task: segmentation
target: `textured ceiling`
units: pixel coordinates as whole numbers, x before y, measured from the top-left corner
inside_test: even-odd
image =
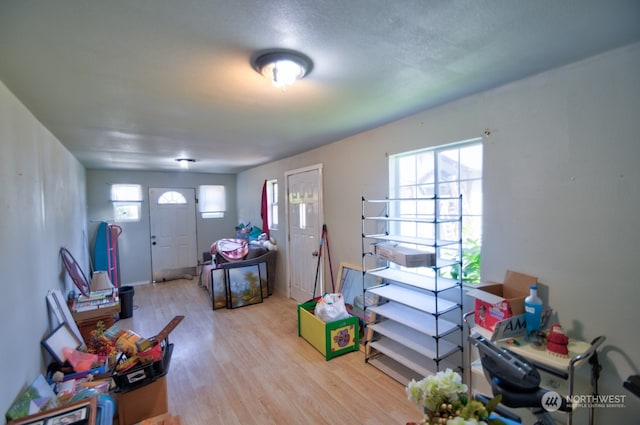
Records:
[[[237,0],[233,1],[177,0],[0,0],[0,79],[53,134],[89,169],[177,170],[176,157],[195,157],[194,172],[235,172],[311,149],[459,98],[640,40],[640,0],[401,0],[338,0]],[[306,54],[315,62],[311,74],[283,93],[251,68],[250,57],[265,48],[296,49]]]

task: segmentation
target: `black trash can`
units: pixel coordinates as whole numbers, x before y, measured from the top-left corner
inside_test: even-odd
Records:
[[[132,286],[124,286],[119,289],[119,293],[121,308],[119,319],[123,319],[132,317],[133,313],[133,298],[135,291]]]

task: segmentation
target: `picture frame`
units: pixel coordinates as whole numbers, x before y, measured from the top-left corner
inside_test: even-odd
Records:
[[[371,275],[363,274],[362,267],[351,264],[347,262],[341,262],[339,266],[337,278],[338,285],[336,291],[343,294],[347,310],[351,314],[358,317],[366,323],[370,321],[372,317],[365,317],[365,305],[371,305],[377,300],[365,300],[364,294],[364,290],[370,287],[375,286],[381,283],[381,279]]]
[[[259,265],[253,265],[227,269],[226,283],[227,295],[227,307],[232,309],[263,302]]]
[[[22,391],[7,411],[5,415],[7,421],[15,420],[38,413],[45,409],[52,409],[60,406],[60,402],[56,394],[53,389],[41,373],[31,384]]]
[[[82,350],[87,349],[82,335],[74,319],[66,299],[60,290],[54,289],[47,294],[47,303],[57,322],[50,321],[53,327],[53,323],[58,324],[67,323],[73,332],[82,342],[80,349]]]
[[[222,269],[211,269],[211,284],[212,306],[213,310],[227,307],[227,303],[228,295],[227,297],[226,274],[226,270]]]
[[[63,348],[68,347],[78,350],[83,345],[83,341],[75,334],[66,322],[61,324],[43,340],[41,342],[42,344],[57,362],[61,364],[65,362],[65,357],[63,353]]]
[[[91,397],[70,404],[41,412],[21,418],[9,421],[7,425],[95,425],[96,421],[97,405],[97,401],[96,397]]]
[[[267,262],[262,262],[258,264],[259,268],[260,280],[260,284],[262,292],[262,297],[263,299],[268,297],[269,296],[268,291],[268,269]]]
[[[342,293],[345,300],[346,309],[350,314],[359,318],[360,328],[360,346],[365,348],[367,355],[370,349],[366,343],[373,337],[373,331],[367,326],[376,320],[376,314],[366,310],[366,307],[378,304],[378,296],[368,297],[365,296],[365,289],[381,284],[382,279],[369,274],[363,273],[362,267],[351,264],[347,262],[341,262],[339,266],[337,278],[338,286],[336,291]]]

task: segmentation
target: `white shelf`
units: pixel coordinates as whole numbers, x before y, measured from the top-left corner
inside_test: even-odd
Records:
[[[432,360],[418,353],[399,343],[387,338],[383,338],[369,343],[370,347],[375,349],[398,362],[408,368],[414,371],[422,377],[432,375],[434,372],[425,366],[428,363],[433,364]]]
[[[401,304],[390,302],[375,306],[367,307],[367,311],[370,311],[392,320],[402,322],[407,326],[417,331],[430,336],[442,336],[447,334],[460,327],[457,324],[444,319],[434,317],[433,315],[410,308]]]
[[[363,236],[366,238],[373,239],[384,241],[390,241],[394,242],[425,246],[434,248],[437,247],[442,247],[454,245],[459,243],[459,241],[443,240],[438,240],[415,237],[403,236],[396,236],[385,234],[368,234]]]
[[[411,369],[384,355],[381,355],[368,360],[369,364],[377,368],[405,386],[413,379],[417,381],[425,377],[420,375]]]
[[[418,353],[435,361],[438,361],[459,350],[459,347],[445,340],[436,341],[434,337],[428,336],[409,327],[399,322],[389,320],[385,320],[369,326],[369,328],[382,335]]]
[[[389,284],[381,286],[369,288],[367,292],[405,305],[424,312],[432,314],[441,314],[460,307],[457,303],[442,299],[438,299],[431,294],[415,290],[410,289],[396,285]]]
[[[441,278],[435,279],[434,277],[417,274],[399,269],[389,268],[368,271],[367,273],[374,276],[412,286],[433,292],[446,290],[458,286],[459,282],[451,279]]]
[[[368,318],[366,337],[365,360],[371,364],[405,385],[412,379],[419,379],[434,374],[445,364],[452,368],[461,368],[463,339],[462,316],[462,282],[458,279],[440,278],[440,269],[446,267],[461,266],[462,247],[461,240],[454,241],[442,239],[448,230],[440,224],[453,223],[460,235],[462,197],[445,198],[458,201],[456,214],[442,214],[439,202],[444,199],[434,195],[428,198],[403,198],[379,200],[367,200],[362,197],[362,266],[367,276],[372,276],[384,283],[365,289],[366,310]],[[436,258],[432,265],[414,268],[397,267],[387,260],[372,255],[370,245],[385,241],[419,248],[430,247]],[[402,222],[420,224],[425,237],[394,235],[393,231]],[[394,215],[394,211],[413,212],[416,214]],[[416,208],[409,209],[402,206],[416,203]],[[384,203],[384,208],[369,203]],[[447,299],[443,299],[442,291],[447,291]]]
[[[452,223],[457,222],[461,219],[457,216],[441,216],[437,221],[433,215],[425,216],[417,216],[401,216],[397,217],[379,216],[370,216],[364,217],[364,220],[380,221],[395,222],[405,222],[426,223],[431,224]]]
[[[384,204],[402,202],[436,201],[455,200],[459,200],[459,196],[445,196],[439,195],[437,196],[426,196],[411,198],[395,198],[373,199],[367,199],[366,202],[371,203],[386,203]],[[363,197],[363,202],[365,199]]]

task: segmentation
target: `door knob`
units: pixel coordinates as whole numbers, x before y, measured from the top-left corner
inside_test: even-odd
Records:
[[[317,257],[318,257],[318,251],[313,251],[312,254],[312,256]]]

